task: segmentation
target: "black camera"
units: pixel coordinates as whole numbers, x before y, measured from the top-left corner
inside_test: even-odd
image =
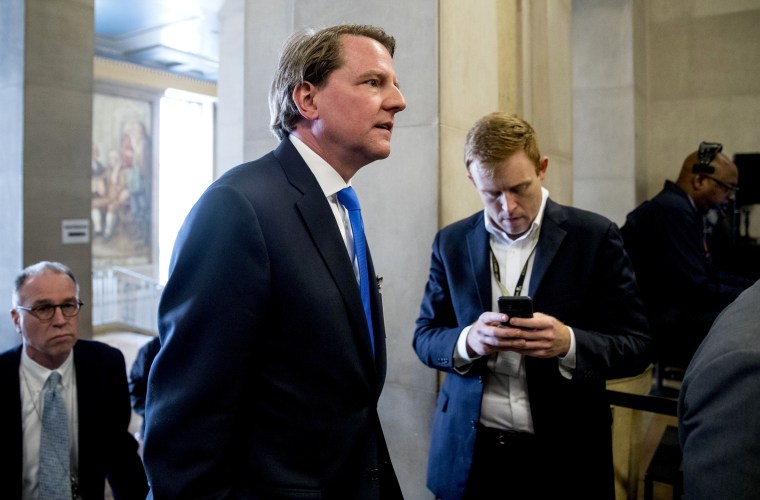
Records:
[[[723,146],[719,143],[702,141],[700,144],[698,151],[698,161],[700,162],[692,166],[692,173],[701,173],[710,174],[714,173],[715,168],[710,165],[715,158],[722,150]]]

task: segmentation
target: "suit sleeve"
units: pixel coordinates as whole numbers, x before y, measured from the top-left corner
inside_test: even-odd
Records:
[[[130,370],[129,385],[130,398],[133,410],[139,415],[144,418],[145,414],[145,403],[147,391],[148,379],[148,374],[159,347],[158,337],[155,337],[141,347]]]
[[[131,409],[128,391],[125,360],[122,353],[115,349],[109,349],[108,375],[106,379],[111,381],[112,385],[108,387],[108,396],[111,400],[111,404],[103,407],[109,408],[109,416],[105,425],[110,426],[105,437],[108,443],[102,447],[108,455],[106,473],[115,500],[128,500],[144,498],[148,491],[146,476],[142,462],[138,454],[138,445],[128,430],[131,414]]]
[[[556,316],[573,328],[576,339],[576,367],[573,378],[611,379],[639,375],[651,361],[651,340],[648,322],[636,282],[632,265],[624,249],[622,237],[616,226],[610,222],[605,231],[596,252],[588,252],[582,258],[590,258],[591,263],[580,266],[580,271],[567,270],[566,278],[573,288],[581,277],[574,278],[571,273],[591,274],[591,280],[580,295],[579,302]]]
[[[269,285],[268,259],[257,217],[251,204],[238,190],[228,186],[219,186],[207,191],[192,210],[179,233],[173,254],[171,274],[159,304],[159,329],[162,346],[150,373],[146,416],[147,422],[144,450],[144,458],[154,498],[223,497],[234,491],[235,461],[236,436],[253,424],[241,418],[244,395],[255,391],[244,386],[253,378],[247,375],[256,365],[254,357],[256,338],[266,315]]]
[[[446,265],[442,250],[442,240],[440,232],[436,237],[433,244],[429,276],[424,292],[413,340],[413,347],[420,360],[429,367],[445,371],[454,372],[454,352],[458,338],[463,328],[459,324],[454,307],[449,280],[449,270]]]
[[[684,498],[703,500],[718,498],[745,499],[756,498],[760,487],[760,470],[756,461],[760,454],[760,385],[757,380],[760,375],[760,352],[756,350],[736,350],[720,357],[705,365],[684,383],[679,410],[679,431],[683,453]]]

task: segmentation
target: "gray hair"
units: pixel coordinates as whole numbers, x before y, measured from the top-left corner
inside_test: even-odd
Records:
[[[318,31],[308,28],[296,32],[288,39],[281,53],[277,71],[273,80],[269,95],[269,104],[271,120],[270,128],[276,137],[281,140],[288,136],[294,129],[301,115],[292,97],[295,87],[307,81],[318,88],[326,82],[330,74],[344,64],[341,39],[341,35],[353,35],[371,38],[385,46],[392,58],[395,50],[395,39],[380,28],[367,25],[345,24],[325,28]]]
[[[18,305],[19,295],[21,289],[30,278],[41,275],[47,272],[66,275],[72,280],[76,287],[77,297],[79,294],[79,285],[73,273],[69,267],[59,262],[43,261],[29,266],[22,270],[17,276],[15,280],[15,285],[12,298],[12,303],[14,307]]]

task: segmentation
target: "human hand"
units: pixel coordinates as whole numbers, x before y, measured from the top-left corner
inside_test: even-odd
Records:
[[[492,312],[483,312],[476,322],[472,324],[467,337],[467,348],[470,355],[485,356],[497,351],[513,351],[525,355],[543,358],[549,358],[566,355],[570,347],[570,335],[568,327],[554,317],[536,312],[532,318],[510,318],[504,314]],[[510,325],[505,324],[508,320]]]
[[[467,348],[469,356],[485,356],[497,351],[513,350],[518,352],[525,345],[524,330],[506,325],[509,318],[506,314],[494,312],[483,312],[470,328],[467,337]]]
[[[566,355],[570,348],[570,332],[568,327],[555,317],[540,313],[534,313],[533,318],[510,318],[510,327],[522,331],[523,344],[511,349],[524,355],[542,358],[551,358]]]

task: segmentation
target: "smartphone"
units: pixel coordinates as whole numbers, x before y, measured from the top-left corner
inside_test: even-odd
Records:
[[[528,296],[502,296],[498,298],[498,304],[499,312],[507,315],[510,319],[513,317],[529,318],[533,317],[533,307],[532,298]],[[508,323],[503,323],[504,326],[509,325],[509,321]]]

